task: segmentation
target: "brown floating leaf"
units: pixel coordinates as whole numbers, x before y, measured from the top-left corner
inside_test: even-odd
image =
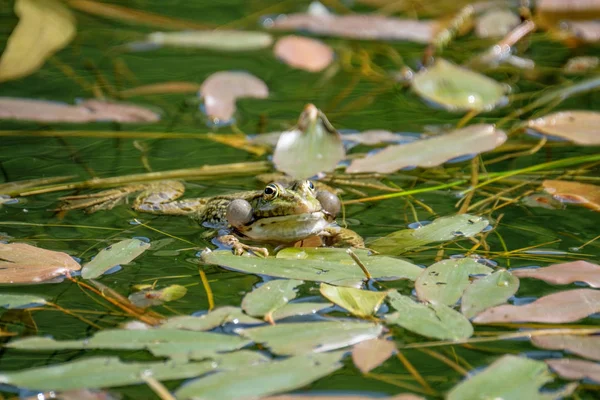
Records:
[[[564,335],[548,335],[546,336],[533,336],[531,339],[532,344],[539,348],[555,350],[564,350],[583,357],[600,361],[600,336]]]
[[[481,324],[492,323],[521,322],[564,323],[577,321],[590,315],[595,313],[600,312],[600,290],[588,289],[576,289],[551,294],[540,298],[534,302],[523,306],[506,305],[502,305],[486,310],[474,318],[472,322]]]
[[[72,123],[80,123],[110,121],[125,123],[155,122],[161,119],[159,115],[148,109],[133,105],[121,103],[111,103],[95,100],[88,100],[74,106],[57,102],[5,97],[0,97],[0,119],[7,119],[57,123],[61,122]]]
[[[265,82],[250,73],[237,71],[221,71],[210,75],[202,84],[200,88],[199,94],[204,100],[205,112],[214,124],[227,123],[231,121],[236,109],[236,100],[239,98],[267,98],[269,94],[268,88]]]
[[[364,374],[379,366],[389,358],[397,351],[395,342],[383,339],[372,339],[360,343],[354,346],[352,350],[352,359],[356,367]]]
[[[494,149],[504,143],[507,138],[506,134],[502,131],[489,124],[477,124],[468,127],[452,131],[446,134],[436,136],[430,139],[420,140],[402,145],[392,145],[373,155],[354,160],[345,171],[350,173],[371,172],[390,173],[409,166],[416,166],[428,168],[437,166],[451,159],[470,154],[476,154]]]
[[[22,243],[6,244],[0,242],[0,284],[35,284],[50,280],[57,277],[66,275],[71,271],[77,271],[81,269],[80,263],[78,263],[66,253],[47,250],[26,244]]]
[[[149,95],[162,94],[185,93],[195,93],[199,90],[200,86],[198,83],[182,81],[184,82],[172,81],[174,82],[164,82],[139,86],[134,88],[123,90],[119,93],[123,97],[129,97]]]
[[[428,43],[433,37],[438,27],[438,23],[434,21],[421,21],[388,17],[378,15],[354,14],[341,15],[323,14],[314,15],[309,13],[294,13],[280,16],[274,19],[266,18],[263,24],[268,28],[279,30],[298,30],[322,35],[367,40],[405,40],[420,43]]]
[[[39,69],[50,56],[67,45],[73,38],[76,32],[74,15],[60,1],[52,0],[16,0],[15,5],[15,12],[19,17],[19,22],[9,38],[4,51],[0,60],[0,82],[18,78],[29,75]]]
[[[595,211],[600,211],[600,186],[571,181],[551,180],[544,180],[542,184],[547,193],[552,194],[554,198],[564,203],[575,203],[580,204]]]
[[[586,378],[594,381],[600,384],[600,364],[584,360],[574,359],[546,359],[545,362],[560,376],[565,379],[577,380]]]
[[[577,144],[595,146],[600,145],[600,135],[598,129],[600,125],[600,113],[593,111],[563,111],[550,114],[543,117],[528,121],[528,127],[541,133],[567,139]]]
[[[314,39],[291,35],[280,38],[275,45],[273,51],[276,56],[290,66],[296,68],[306,70],[310,72],[317,72],[323,70],[332,63],[334,57],[334,53],[331,47],[320,41]]]
[[[541,268],[534,268],[520,269],[512,271],[513,276],[524,277],[540,279],[550,283],[559,284],[567,284],[579,281],[584,282],[595,288],[600,287],[600,266],[589,262],[580,260],[578,261],[563,263]]]

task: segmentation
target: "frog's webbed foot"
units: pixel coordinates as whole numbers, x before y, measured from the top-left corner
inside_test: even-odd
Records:
[[[264,257],[268,257],[269,253],[267,249],[262,247],[249,246],[239,241],[239,239],[233,235],[225,235],[217,237],[217,240],[227,247],[231,247],[235,255],[242,255],[246,252],[250,251],[256,254]]]
[[[63,211],[81,209],[85,209],[89,214],[101,210],[110,210],[120,203],[125,201],[129,195],[144,189],[145,185],[130,185],[121,188],[105,190],[100,192],[82,195],[78,195],[61,197],[62,204],[58,207],[57,211]]]
[[[344,228],[334,225],[324,228],[324,234],[321,235],[323,241],[326,246],[339,247],[343,247],[364,248],[364,241],[362,237],[355,232],[349,229]]]

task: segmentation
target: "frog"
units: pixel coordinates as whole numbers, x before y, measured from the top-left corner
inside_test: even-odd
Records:
[[[132,207],[135,211],[158,215],[187,216],[206,228],[210,228],[218,232],[217,241],[232,249],[235,255],[241,255],[248,252],[265,257],[269,256],[269,250],[265,247],[255,246],[244,242],[274,245],[277,249],[289,246],[312,237],[319,237],[324,246],[363,248],[364,244],[363,239],[352,230],[341,227],[335,223],[335,218],[341,208],[340,199],[333,193],[326,190],[319,190],[311,180],[293,180],[287,183],[271,182],[261,190],[237,192],[209,197],[194,198],[178,200],[184,193],[185,189],[183,182],[175,180],[162,181],[134,184],[93,194],[62,197],[63,203],[59,210],[87,209],[88,212],[111,209],[131,194],[139,193],[133,202]]]

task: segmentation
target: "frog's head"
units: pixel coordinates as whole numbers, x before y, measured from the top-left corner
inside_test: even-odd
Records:
[[[254,218],[260,218],[291,215],[311,213],[321,211],[323,207],[317,198],[314,185],[311,181],[305,180],[293,181],[288,187],[278,183],[269,183],[264,189],[261,196],[257,198],[253,207],[253,212]]]

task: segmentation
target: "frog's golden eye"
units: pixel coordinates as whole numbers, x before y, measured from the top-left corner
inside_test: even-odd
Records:
[[[264,194],[271,197],[275,197],[277,196],[279,192],[278,187],[274,184],[270,184],[266,186],[264,190]]]

